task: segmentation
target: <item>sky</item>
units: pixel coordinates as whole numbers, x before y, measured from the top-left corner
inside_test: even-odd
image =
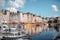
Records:
[[[0,0],[0,10],[4,9],[8,9],[9,10],[10,9],[14,11],[18,11],[17,10],[24,12],[30,12],[30,13],[38,15],[44,17],[53,17],[60,16],[60,0]]]

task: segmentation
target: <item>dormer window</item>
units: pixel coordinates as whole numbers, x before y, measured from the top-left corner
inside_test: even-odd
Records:
[[[20,13],[18,10],[17,13]]]
[[[7,11],[5,10],[3,14],[6,15],[7,15]]]

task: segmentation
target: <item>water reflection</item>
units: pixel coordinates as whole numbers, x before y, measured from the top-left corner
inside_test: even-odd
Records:
[[[36,34],[37,35],[32,36],[32,40],[53,40],[53,39],[57,32],[55,29],[54,29],[47,31],[45,30],[40,33]]]

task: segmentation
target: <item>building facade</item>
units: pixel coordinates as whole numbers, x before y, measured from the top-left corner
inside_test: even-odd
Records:
[[[44,21],[45,20],[41,18],[43,17],[33,14],[29,13],[30,12],[24,13],[19,11],[15,12],[11,12],[8,10],[4,10],[0,11],[0,24],[4,24],[4,23],[9,26],[11,26],[20,27],[18,28],[23,29],[21,30],[27,34],[32,34],[41,32],[41,31],[48,26],[46,26],[47,24],[46,23],[48,22]],[[20,26],[18,26],[18,25],[19,25]],[[21,26],[22,26],[22,27],[21,28]]]

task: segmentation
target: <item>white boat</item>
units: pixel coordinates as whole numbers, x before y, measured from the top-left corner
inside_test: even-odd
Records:
[[[24,39],[28,40],[30,39],[26,36],[29,36],[27,35],[21,31],[20,31],[15,27],[9,27],[5,25],[4,25],[2,29],[3,33],[2,31],[3,35],[3,38],[1,39],[6,40],[26,40]],[[27,38],[26,39],[26,37],[27,37]]]

